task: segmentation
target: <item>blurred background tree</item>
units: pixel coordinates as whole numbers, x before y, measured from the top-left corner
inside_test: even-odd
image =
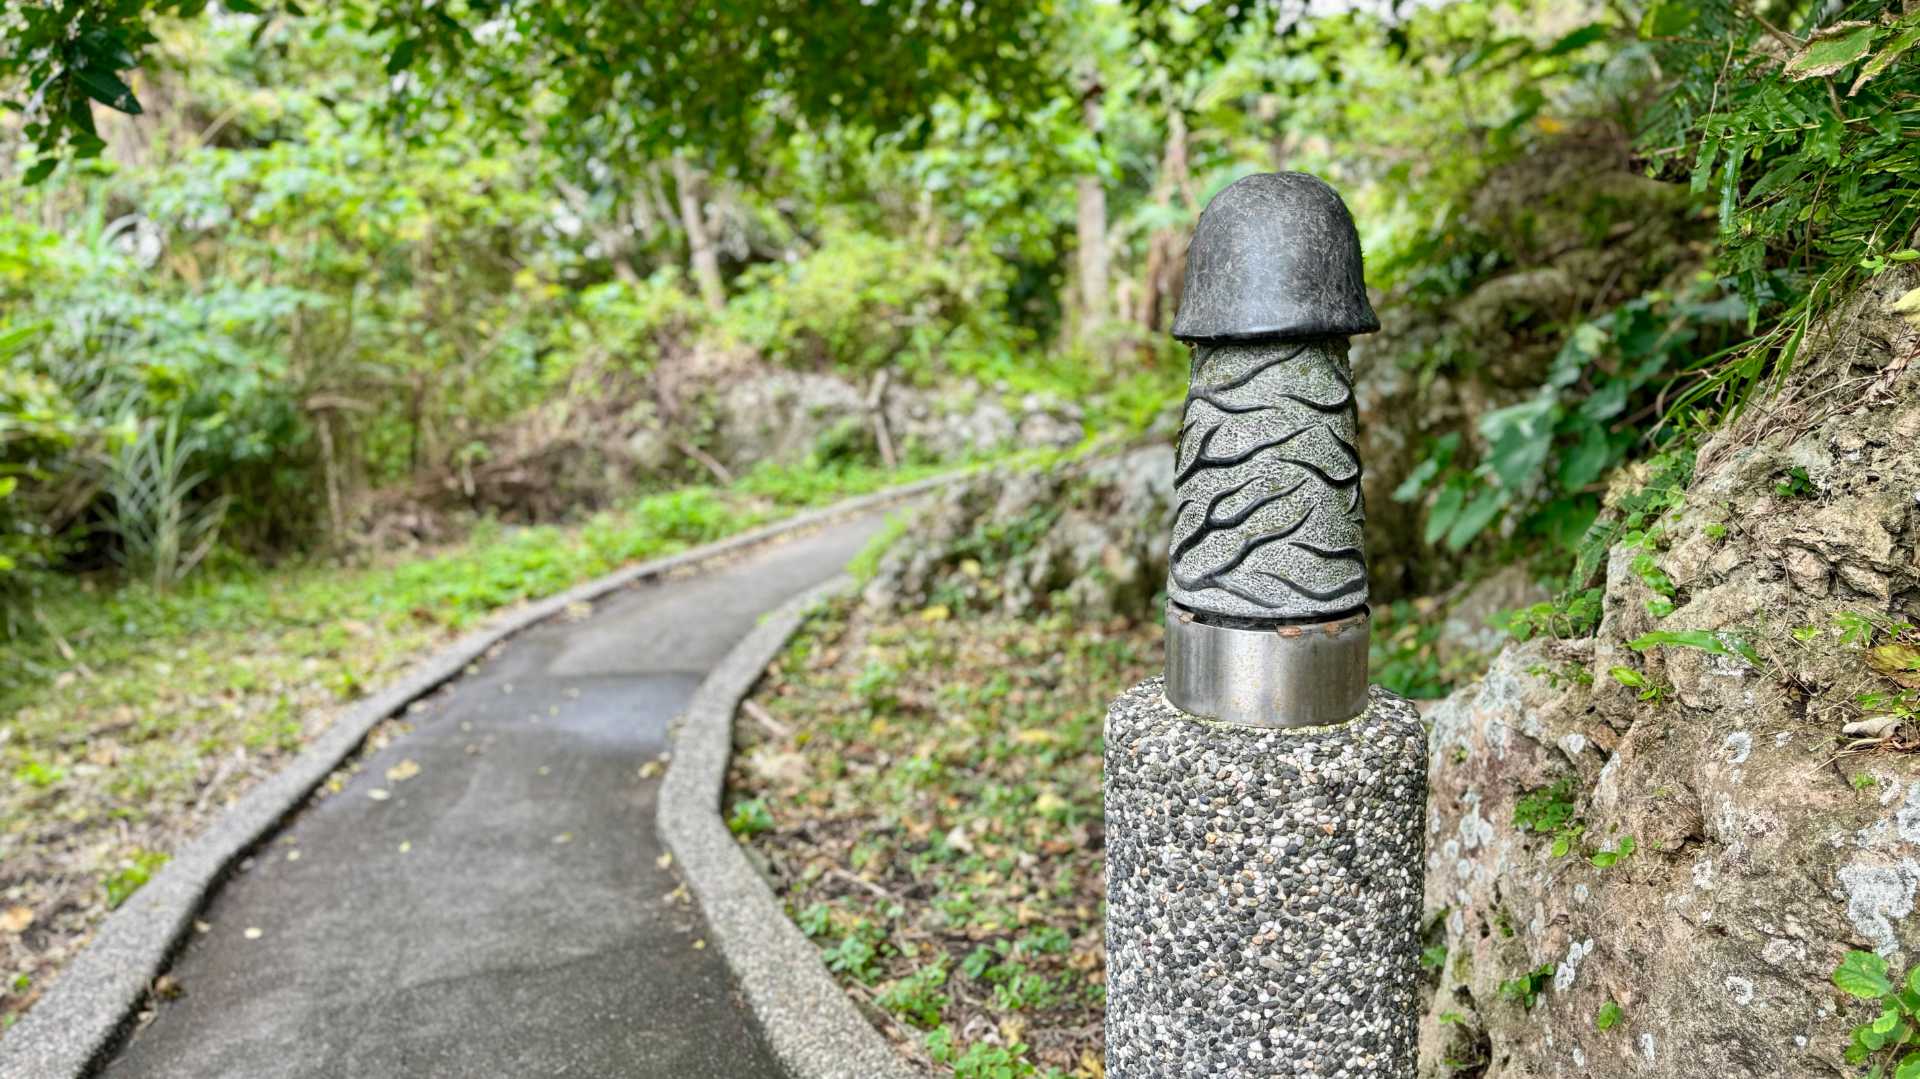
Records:
[[[132,553],[158,513],[206,537],[212,561],[337,550],[400,505],[452,493],[469,510],[549,518],[614,496],[589,484],[534,505],[486,496],[487,471],[540,454],[541,440],[653,416],[679,451],[640,482],[662,486],[708,477],[725,448],[701,393],[771,367],[1001,396],[1046,395],[1088,407],[1092,427],[1140,428],[1176,393],[1182,362],[1163,337],[1179,297],[1185,230],[1210,194],[1246,171],[1298,167],[1329,175],[1355,204],[1389,331],[1359,353],[1381,408],[1408,420],[1372,458],[1380,594],[1423,594],[1472,563],[1532,559],[1568,571],[1611,471],[1736,408],[1790,360],[1799,334],[1850,282],[1911,254],[1913,20],[1879,4],[1549,4],[1513,0],[1377,7],[1310,18],[1298,4],[875,3],[824,13],[807,4],[258,3],[124,0],[13,7],[0,17],[0,67],[14,153],[0,228],[1,335],[8,358],[6,577],[17,595],[41,572],[139,562],[152,582],[185,572]],[[163,562],[207,545],[162,545]]]

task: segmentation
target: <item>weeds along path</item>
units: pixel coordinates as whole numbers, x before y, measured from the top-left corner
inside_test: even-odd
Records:
[[[669,728],[711,666],[769,610],[838,573],[883,523],[876,513],[753,550],[728,564],[616,593],[584,620],[554,620],[531,629],[407,717],[412,730],[362,759],[357,770],[268,841],[213,898],[169,974],[150,1021],[133,1034],[104,1075],[155,1077],[409,1076],[566,1074],[746,1078],[779,1075],[730,989],[726,972],[657,844],[653,807]]]

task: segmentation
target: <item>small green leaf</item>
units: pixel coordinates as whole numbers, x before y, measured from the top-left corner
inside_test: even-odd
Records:
[[[1485,490],[1463,509],[1448,531],[1445,542],[1448,548],[1455,551],[1461,550],[1491,523],[1505,504],[1506,498],[1504,491],[1496,490]]]
[[[90,67],[79,67],[71,71],[73,78],[91,98],[124,113],[138,115],[143,111],[130,87],[111,71]]]
[[[1608,999],[1600,1008],[1595,1018],[1595,1026],[1602,1031],[1607,1031],[1619,1023],[1623,1016],[1623,1010],[1614,1000]]]
[[[1674,36],[1688,29],[1697,17],[1697,13],[1690,4],[1665,2],[1653,4],[1646,12],[1638,28],[1639,34],[1643,39],[1649,39]]]
[[[1625,686],[1633,688],[1643,688],[1646,684],[1646,679],[1641,673],[1630,667],[1624,666],[1615,666],[1609,669],[1609,675],[1617,682]]]
[[[1449,484],[1437,495],[1429,514],[1423,540],[1431,546],[1445,536],[1458,516],[1465,501],[1465,490],[1457,485]]]
[[[407,69],[414,60],[418,46],[418,40],[410,38],[399,43],[389,57],[386,67],[387,74],[392,75],[397,74]]]
[[[1591,23],[1566,34],[1545,50],[1542,55],[1548,57],[1558,56],[1576,51],[1605,38],[1609,32],[1609,28],[1602,23]]]
[[[1892,984],[1888,979],[1886,961],[1876,954],[1854,950],[1849,952],[1832,974],[1832,982],[1843,991],[1862,999],[1877,999],[1892,990]]]
[[[1855,96],[1866,83],[1881,74],[1915,44],[1920,41],[1920,26],[1912,26],[1899,33],[1876,53],[1863,67],[1849,91],[1849,96]]]
[[[1751,646],[1735,637],[1702,630],[1682,631],[1653,631],[1629,642],[1629,647],[1639,652],[1657,645],[1666,645],[1693,648],[1713,654],[1739,657],[1756,667],[1760,666],[1761,659]]]
[[[1793,81],[1830,76],[1865,56],[1871,49],[1878,30],[1875,24],[1865,21],[1848,21],[1835,24],[1816,33],[1798,53],[1785,64],[1784,73]]]
[[[23,175],[23,183],[27,186],[34,186],[44,181],[60,164],[59,158],[49,157],[43,157],[36,161]]]
[[[1920,1079],[1920,1051],[1914,1051],[1906,1054],[1900,1062],[1894,1073],[1894,1079]]]

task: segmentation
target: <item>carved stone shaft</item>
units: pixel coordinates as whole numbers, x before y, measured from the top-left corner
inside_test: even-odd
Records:
[[[1345,337],[1305,341],[1197,346],[1176,462],[1176,515],[1172,535],[1169,598],[1189,611],[1248,620],[1323,620],[1351,613],[1366,605],[1367,596],[1360,461],[1356,449],[1356,419]]]
[[[1176,461],[1176,510],[1170,545],[1167,692],[1170,702],[1198,716],[1253,726],[1302,727],[1348,720],[1365,708],[1368,629],[1362,476],[1348,347],[1349,335],[1379,329],[1366,295],[1357,230],[1337,193],[1322,181],[1298,172],[1249,176],[1217,194],[1202,214],[1189,249],[1186,291],[1172,333],[1195,348]]]

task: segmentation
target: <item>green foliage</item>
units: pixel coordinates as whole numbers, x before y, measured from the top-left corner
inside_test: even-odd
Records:
[[[709,5],[693,20],[676,4],[648,2],[617,7],[564,3],[530,5],[484,0],[423,8],[397,0],[362,0],[326,5],[283,4],[269,15],[254,0],[228,0],[225,17],[258,38],[289,22],[278,34],[314,32],[307,24],[346,24],[365,35],[394,112],[419,121],[463,103],[484,113],[500,136],[515,136],[539,119],[551,138],[619,160],[695,144],[717,148],[744,165],[763,121],[785,134],[805,121],[840,120],[868,130],[897,130],[924,122],[936,99],[970,85],[998,98],[1034,101],[1049,47],[1049,6],[1007,2],[868,5],[823,22],[810,9],[746,0]],[[64,156],[95,157],[103,147],[87,104],[92,100],[131,114],[142,110],[127,83],[135,68],[149,65],[161,18],[200,16],[206,0],[126,0],[109,4],[23,5],[0,20],[0,76],[14,87],[6,102],[27,116],[26,134],[42,155],[29,179],[43,179]],[[561,107],[544,113],[538,105],[551,100]],[[784,106],[760,111],[770,97]]]
[[[1369,666],[1376,681],[1400,695],[1415,699],[1437,699],[1445,696],[1462,676],[1472,676],[1486,657],[1455,649],[1455,655],[1443,661],[1441,648],[1444,618],[1441,608],[1398,599],[1391,604],[1375,607]]]
[[[169,860],[169,856],[161,852],[137,850],[121,862],[120,867],[101,881],[106,905],[111,909],[119,907],[150,879]]]
[[[763,799],[745,799],[735,803],[727,820],[729,830],[736,836],[745,839],[773,829],[776,825],[771,813]]]
[[[1532,399],[1480,415],[1477,426],[1487,453],[1476,464],[1455,460],[1460,447],[1457,434],[1440,439],[1420,467],[1393,493],[1396,500],[1411,501],[1433,490],[1424,539],[1458,552],[1503,518],[1550,546],[1566,547],[1589,530],[1599,510],[1598,481],[1626,459],[1643,437],[1635,425],[1622,422],[1633,405],[1664,385],[1699,348],[1702,335],[1722,336],[1735,313],[1706,288],[1675,298],[1660,292],[1629,301],[1602,318],[1572,328],[1546,374],[1546,382]]]
[[[1740,637],[1729,632],[1697,631],[1656,631],[1645,634],[1628,643],[1634,651],[1642,651],[1655,646],[1674,646],[1694,649],[1717,655],[1740,658],[1757,670],[1762,666],[1762,660],[1756,651]]]
[[[1576,814],[1573,777],[1564,777],[1549,786],[1529,791],[1516,800],[1512,824],[1518,829],[1552,837],[1550,853],[1553,858],[1566,857],[1584,829]]]
[[[809,937],[819,937],[826,934],[832,926],[832,910],[824,903],[813,903],[795,915],[795,923]]]
[[[946,962],[942,960],[925,966],[906,977],[896,979],[886,985],[875,997],[875,1001],[881,1008],[900,1016],[911,1024],[928,1030],[939,1025],[941,1011],[947,1004],[948,998],[941,990],[947,979]]]
[[[1624,1016],[1623,1010],[1617,1002],[1610,999],[1602,1004],[1595,1016],[1595,1027],[1602,1032],[1608,1031],[1618,1024]]]
[[[1025,1079],[1036,1074],[1035,1069],[1024,1058],[1029,1049],[1025,1044],[999,1045],[977,1042],[967,1045],[963,1051],[954,1045],[951,1031],[942,1025],[927,1036],[926,1045],[930,1058],[937,1063],[952,1066],[956,1079]]]
[[[1873,1064],[1868,1074],[1876,1079],[1890,1075],[1896,1079],[1918,1079],[1920,1073],[1920,1033],[1920,967],[1910,972],[1900,985],[1890,978],[1887,962],[1873,952],[1849,951],[1831,975],[1833,984],[1848,995],[1879,1006],[1878,1016],[1854,1028],[1844,1057],[1850,1065]]]
[[[1695,193],[1716,199],[1719,225],[1718,267],[1747,303],[1750,328],[1764,312],[1774,325],[1750,341],[1691,364],[1691,384],[1672,401],[1677,410],[1708,399],[1738,409],[1753,390],[1789,370],[1807,330],[1852,283],[1902,258],[1920,213],[1920,149],[1912,135],[1920,121],[1904,103],[1920,88],[1920,66],[1897,62],[1920,37],[1920,14],[1892,15],[1885,4],[1868,0],[1803,8],[1799,24],[1783,27],[1794,50],[1783,63],[1774,32],[1732,0],[1663,1],[1652,6],[1640,29],[1674,82],[1650,112],[1641,143],[1667,173],[1687,176]]]
[[[1609,869],[1632,856],[1636,849],[1636,842],[1632,836],[1622,836],[1613,849],[1603,848],[1589,856],[1589,860],[1596,868]]]
[[[829,969],[869,985],[879,977],[881,970],[879,963],[884,949],[888,947],[885,927],[861,918],[838,942],[823,950],[822,957]]]
[[[1557,965],[1548,962],[1516,978],[1504,980],[1498,988],[1502,999],[1522,1005],[1526,1010],[1530,1010],[1551,983]]]
[[[1631,667],[1619,665],[1608,668],[1608,675],[1621,685],[1634,690],[1639,701],[1657,705],[1665,698],[1669,687]]]
[[[829,222],[809,253],[795,261],[754,266],[734,282],[739,295],[730,304],[724,326],[738,338],[771,359],[800,366],[833,366],[866,373],[888,366],[910,378],[932,374],[939,359],[949,352],[969,353],[1011,347],[1005,324],[995,319],[1006,303],[1004,273],[985,253],[962,247],[945,247],[936,258],[911,238],[882,236],[849,227],[846,222]]]
[[[1797,499],[1812,498],[1816,491],[1808,474],[1804,468],[1799,466],[1792,466],[1787,470],[1785,475],[1775,486],[1775,493],[1783,498]]]

